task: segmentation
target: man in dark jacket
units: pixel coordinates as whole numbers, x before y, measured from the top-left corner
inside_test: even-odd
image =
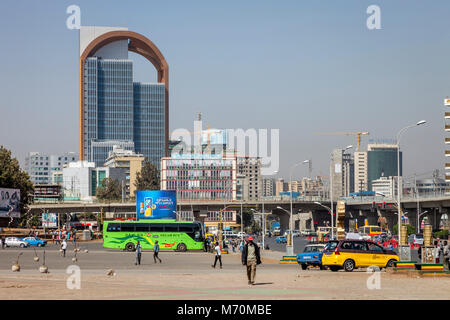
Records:
[[[246,266],[247,270],[248,284],[254,285],[254,281],[256,273],[256,266],[261,264],[260,254],[260,250],[257,244],[253,242],[253,237],[249,236],[247,243],[244,246],[242,252],[242,264]]]

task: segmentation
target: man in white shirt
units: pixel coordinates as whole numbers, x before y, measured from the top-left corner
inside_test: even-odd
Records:
[[[219,242],[217,242],[215,247],[214,250],[215,254],[215,258],[214,265],[211,266],[214,268],[215,268],[217,262],[219,259],[220,265],[220,269],[222,269],[221,252],[221,248],[219,244]]]
[[[63,257],[67,256],[66,255],[67,243],[65,239],[64,239],[61,245],[61,249],[63,250]]]

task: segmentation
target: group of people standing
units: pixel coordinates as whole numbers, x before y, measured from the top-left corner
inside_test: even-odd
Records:
[[[142,250],[142,246],[139,241],[137,241],[136,248],[136,260],[135,265],[139,265],[141,264]],[[154,263],[157,263],[157,259],[161,264],[162,262],[158,255],[160,250],[159,245],[157,240],[156,239],[155,244],[153,249],[153,253]]]

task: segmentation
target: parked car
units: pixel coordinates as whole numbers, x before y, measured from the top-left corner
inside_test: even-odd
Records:
[[[245,232],[238,232],[237,236],[240,237],[244,237],[244,238],[248,236]]]
[[[317,235],[314,230],[302,230],[300,233],[301,236],[308,236]]]
[[[25,248],[23,247],[28,247],[28,243],[16,237],[7,237],[5,240],[5,245],[8,247],[20,247]]]
[[[276,243],[287,243],[287,238],[284,236],[280,236],[275,239]]]
[[[300,236],[300,232],[296,230],[294,230],[292,234],[293,237],[299,237]]]
[[[392,267],[394,262],[399,260],[399,258],[395,252],[379,245],[371,241],[361,240],[340,240],[338,241],[329,241],[324,248],[322,258],[322,265],[329,268],[332,271],[337,271],[340,269],[350,272],[357,268],[363,267],[376,266],[383,268],[387,268]]]
[[[21,240],[25,242],[26,242],[30,245],[35,245],[39,247],[42,247],[46,245],[47,243],[47,241],[46,240],[42,240],[36,237],[26,237]]]
[[[301,266],[302,269],[305,270],[310,266],[319,266],[321,270],[323,270],[322,261],[322,253],[325,246],[324,244],[316,244],[312,245],[306,245],[303,252],[297,255],[297,261]]]

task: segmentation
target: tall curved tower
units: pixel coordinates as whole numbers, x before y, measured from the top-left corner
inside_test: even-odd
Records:
[[[160,158],[166,156],[168,152],[169,122],[169,83],[168,64],[155,44],[144,36],[130,31],[126,28],[110,27],[80,27],[79,80],[80,143],[80,160],[92,161],[101,167],[113,145],[118,145],[125,149],[133,150],[144,155],[152,162],[159,166]],[[128,51],[134,52],[144,57],[153,64],[157,71],[158,76],[157,83],[147,83],[133,82],[132,61],[128,59]]]

